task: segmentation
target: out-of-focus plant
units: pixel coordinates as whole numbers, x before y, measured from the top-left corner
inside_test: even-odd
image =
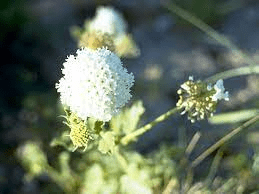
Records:
[[[140,56],[140,50],[134,40],[132,35],[127,32],[127,28],[128,24],[124,19],[121,13],[120,13],[112,7],[101,6],[97,8],[95,17],[90,20],[86,20],[83,29],[77,26],[71,27],[71,33],[77,42],[79,48],[86,47],[94,49],[102,47],[106,47],[110,50],[115,52],[119,57],[134,58]]]
[[[72,170],[69,165],[71,158],[71,152],[62,152],[59,157],[60,170],[57,170],[50,166],[46,156],[36,142],[28,142],[18,149],[18,157],[20,158],[23,165],[27,170],[26,180],[32,180],[31,179],[41,175],[47,175],[67,193],[71,193],[75,192],[80,193],[114,193],[118,192],[127,193],[152,193],[152,190],[161,190],[162,186],[170,180],[174,176],[176,176],[175,162],[171,160],[172,153],[169,152],[170,148],[167,146],[161,147],[160,151],[153,153],[146,157],[142,156],[136,152],[132,151],[124,151],[123,156],[116,150],[113,156],[108,156],[94,150],[91,150],[79,160],[77,160],[77,169]]]
[[[73,172],[72,171],[69,165],[70,156],[68,152],[62,152],[59,156],[59,163],[60,169],[58,170],[54,169],[53,167],[49,165],[47,158],[45,154],[42,150],[37,142],[28,141],[24,145],[20,146],[17,152],[18,157],[23,165],[27,170],[27,174],[25,178],[28,181],[38,176],[45,175],[47,175],[58,185],[67,193],[72,193],[77,192],[79,183],[80,177]]]
[[[236,1],[231,0],[227,1],[207,0],[170,0],[194,15],[199,18],[206,23],[210,25],[212,25],[216,23],[222,19],[227,13],[234,11],[242,7],[243,5],[241,4],[243,4],[242,0],[234,0]],[[186,21],[184,20],[179,20],[179,23],[182,24],[188,25]]]
[[[24,0],[20,0],[13,2],[6,0],[2,0],[0,4],[0,13],[1,21],[0,19],[1,28],[0,41],[4,41],[8,38],[7,37],[11,35],[14,36],[14,33],[20,29],[25,22],[29,19],[27,15],[26,14],[25,9],[23,9],[24,5],[23,4]]]
[[[178,4],[186,10],[190,12],[201,19],[207,23],[212,24],[217,21],[218,21],[221,15],[220,16],[220,12],[217,8],[219,4],[219,2],[218,1],[210,0],[186,0],[182,1],[176,0],[174,2]]]

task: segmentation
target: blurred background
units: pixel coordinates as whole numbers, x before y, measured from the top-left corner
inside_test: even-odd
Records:
[[[2,60],[0,68],[0,181],[0,193],[32,193],[39,192],[50,181],[45,177],[26,184],[23,180],[24,171],[16,157],[16,150],[19,145],[28,140],[35,140],[41,143],[51,163],[53,159],[63,148],[50,148],[49,143],[63,124],[58,117],[62,113],[59,105],[58,95],[55,89],[55,84],[60,78],[62,65],[68,55],[76,53],[77,44],[70,34],[71,26],[83,26],[85,19],[91,19],[95,14],[96,8],[101,5],[109,5],[121,12],[128,23],[128,31],[132,34],[142,54],[137,58],[133,59],[122,58],[123,63],[135,77],[135,85],[132,92],[133,96],[132,102],[139,99],[143,100],[146,110],[142,124],[151,121],[175,105],[178,98],[176,91],[183,82],[192,74],[195,80],[204,79],[218,72],[237,67],[248,65],[239,56],[235,56],[231,51],[221,46],[191,24],[168,11],[159,0],[32,0],[1,0],[0,5],[0,45]],[[255,61],[259,62],[259,4],[257,0],[174,0],[176,4],[194,14],[219,32],[224,34],[240,48],[250,55]],[[171,118],[143,136],[135,145],[135,149],[144,154],[156,149],[162,141],[184,147],[196,131],[202,131],[202,137],[194,155],[199,153],[226,133],[225,129],[229,129],[232,125],[213,125],[207,121],[203,121],[192,124],[185,117],[179,115]],[[248,108],[258,108],[259,84],[258,76],[251,76],[232,78],[224,82],[226,90],[230,92],[230,102],[221,102],[218,108],[218,112],[223,112]],[[253,157],[258,140],[249,138],[241,138],[237,145],[234,141],[228,150],[230,155],[242,153],[241,159],[245,158],[243,163]],[[221,169],[226,176],[226,169],[230,169],[228,161]],[[255,136],[255,128],[249,135]],[[197,174],[198,179],[203,175]]]

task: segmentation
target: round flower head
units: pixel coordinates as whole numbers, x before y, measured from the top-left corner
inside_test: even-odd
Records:
[[[60,92],[62,104],[69,106],[71,111],[77,114],[81,119],[85,120],[89,117],[102,121],[109,121],[113,115],[117,113],[120,108],[126,104],[131,97],[130,88],[133,85],[134,79],[133,73],[129,74],[126,69],[122,67],[122,64],[118,56],[105,48],[94,50],[86,48],[77,50],[77,56],[72,55],[68,57],[65,63],[62,72],[64,75],[56,85],[57,91]]]
[[[198,81],[194,81],[192,76],[190,76],[188,81],[187,81],[181,85],[181,87],[177,92],[179,95],[179,99],[176,105],[184,109],[182,113],[183,114],[188,113],[188,119],[192,120],[191,121],[191,122],[195,122],[197,120],[201,120],[206,118],[204,117],[211,117],[216,110],[216,106],[218,101],[223,99],[227,101],[229,100],[228,93],[225,89],[223,85],[223,80],[218,80],[214,86],[214,87],[210,84],[208,84],[199,80]]]

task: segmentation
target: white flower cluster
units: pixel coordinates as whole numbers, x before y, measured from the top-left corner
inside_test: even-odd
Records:
[[[77,56],[72,55],[68,57],[65,63],[62,72],[64,75],[56,85],[57,91],[60,92],[62,104],[69,106],[71,111],[77,114],[81,119],[85,120],[89,117],[102,121],[109,121],[113,115],[117,113],[120,108],[125,105],[131,97],[130,88],[134,82],[134,78],[133,73],[129,74],[122,64],[118,56],[105,48],[94,50],[84,48],[77,51]]]
[[[124,20],[122,15],[111,7],[107,7],[101,6],[97,8],[97,12],[95,17],[93,18],[89,24],[89,26],[90,30],[99,31],[103,33],[107,33],[111,35],[115,35],[117,38],[118,36],[126,34],[127,27],[127,23]]]

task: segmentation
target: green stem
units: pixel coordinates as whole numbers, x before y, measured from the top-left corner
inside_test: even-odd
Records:
[[[119,151],[119,147],[117,146],[116,145],[114,154],[122,168],[126,173],[128,169],[128,165],[126,159],[121,155]]]
[[[186,156],[188,157],[192,152],[194,148],[198,142],[201,136],[201,133],[200,132],[196,132],[194,136],[192,138],[190,142],[185,151]]]
[[[174,108],[163,114],[158,117],[153,121],[140,128],[133,132],[123,137],[120,142],[121,142],[122,145],[126,145],[132,141],[136,140],[137,137],[143,134],[148,131],[153,127],[159,123],[165,120],[170,116],[176,113],[182,109],[178,107],[174,107]]]
[[[213,181],[213,179],[214,179],[219,166],[222,158],[223,152],[223,147],[221,147],[217,152],[217,153],[212,162],[209,173],[205,181],[205,184],[209,187],[210,187]]]
[[[208,156],[232,138],[237,134],[243,130],[244,129],[250,126],[259,120],[259,115],[256,116],[246,122],[242,125],[233,130],[218,141],[210,147],[194,160],[191,165],[192,167],[196,167],[199,164]]]
[[[248,55],[243,52],[225,36],[220,34],[208,25],[201,20],[175,4],[170,0],[164,0],[166,1],[164,7],[173,12],[177,15],[181,17],[195,26],[217,41],[222,45],[225,46],[234,52],[241,56],[246,60],[248,64],[253,65],[253,66],[256,65],[255,61],[251,59]]]
[[[259,66],[249,66],[245,67],[242,67],[225,71],[220,73],[218,73],[210,77],[205,80],[207,82],[211,82],[211,83],[215,82],[220,79],[225,79],[238,76],[244,75],[255,74],[259,74]]]

